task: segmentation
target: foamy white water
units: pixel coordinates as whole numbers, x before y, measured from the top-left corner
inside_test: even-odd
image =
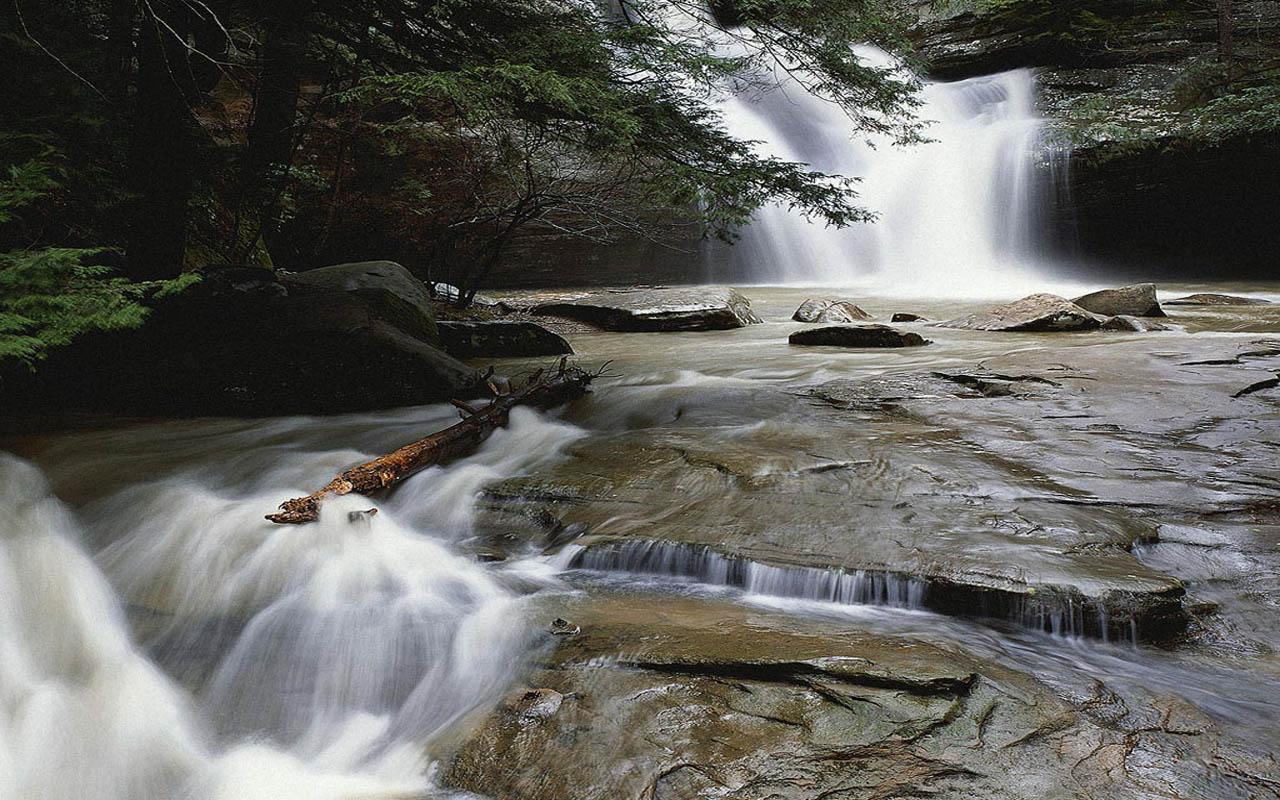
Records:
[[[734,246],[709,245],[708,257],[717,280],[804,285],[867,285],[883,293],[941,296],[999,296],[1021,288],[1044,287],[1045,250],[1040,243],[1041,216],[1053,187],[1052,174],[1063,166],[1062,156],[1045,141],[1043,120],[1037,115],[1035,78],[1029,69],[949,83],[925,83],[919,117],[932,123],[924,131],[930,142],[902,147],[882,138],[865,140],[838,106],[808,92],[792,77],[779,77],[780,89],[760,94],[744,93],[725,98],[723,112],[728,129],[739,137],[760,142],[759,150],[830,173],[859,178],[860,204],[878,215],[877,220],[836,230],[777,203],[762,209]],[[893,67],[893,59],[882,51],[869,47],[860,49],[861,58],[878,67]]]
[[[96,479],[83,468],[96,463],[99,477],[168,441],[183,467],[108,493],[83,508],[86,529],[58,498],[36,466],[0,453],[0,798],[22,800],[246,800],[422,797],[430,788],[430,741],[460,716],[497,698],[520,671],[533,639],[521,595],[503,585],[496,573],[454,550],[450,542],[465,536],[477,488],[550,457],[582,431],[518,408],[508,429],[498,432],[475,457],[416,477],[376,516],[348,516],[377,504],[365,498],[338,498],[326,503],[318,524],[280,527],[261,519],[277,502],[302,490],[297,477],[310,472],[313,481],[359,456],[351,451],[268,447],[276,435],[307,440],[293,419],[254,424],[257,451],[237,454],[234,444],[249,432],[235,422],[196,423],[193,430],[160,426],[153,437],[113,433],[85,435],[74,466],[58,476],[68,489]],[[396,414],[442,416],[429,409],[389,413],[383,423],[394,429]],[[83,547],[91,541],[106,543],[93,559]],[[145,631],[146,652],[133,643],[137,629]],[[341,426],[327,428],[328,437],[343,439]],[[381,421],[365,417],[357,425],[373,428]]]

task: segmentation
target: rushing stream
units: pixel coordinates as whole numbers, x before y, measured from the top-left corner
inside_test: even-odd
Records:
[[[164,425],[72,438],[46,452],[58,493],[84,502],[77,516],[52,496],[38,469],[8,455],[0,462],[4,529],[0,544],[0,691],[0,796],[8,798],[333,797],[418,796],[427,785],[423,744],[462,714],[492,699],[512,681],[529,646],[530,629],[520,623],[523,601],[479,564],[449,546],[464,531],[476,487],[549,457],[578,431],[520,412],[477,459],[415,477],[413,487],[374,518],[352,523],[347,514],[369,507],[358,499],[330,504],[318,525],[272,527],[261,512],[311,479],[358,458],[356,450],[327,448],[324,441],[360,441],[375,449],[449,419],[439,408],[346,420]],[[135,649],[130,619],[148,653]],[[81,549],[87,541],[98,545],[93,558]]]
[[[457,412],[441,405],[324,418],[107,422],[56,435],[10,439],[0,454],[0,797],[4,800],[360,800],[459,796],[440,773],[458,739],[525,679],[551,648],[546,625],[568,603],[618,596],[660,609],[694,596],[693,617],[724,605],[915,647],[923,643],[1016,673],[1057,700],[1096,715],[1100,696],[1119,722],[1175,695],[1219,727],[1225,753],[1249,751],[1273,766],[1280,729],[1274,613],[1280,602],[1276,527],[1242,517],[1275,477],[1252,449],[1237,465],[1218,454],[1246,440],[1276,446],[1274,416],[1217,417],[1203,430],[1150,433],[1136,408],[1130,431],[1110,421],[1077,432],[1032,419],[965,416],[937,393],[938,419],[899,409],[892,398],[833,411],[804,392],[831,380],[926,375],[1011,356],[1045,360],[1055,370],[1177,356],[1193,337],[1225,347],[1280,330],[1280,318],[1216,309],[1189,311],[1141,353],[1124,350],[1127,334],[1095,333],[1046,345],[1034,335],[929,331],[933,346],[885,351],[788,348],[789,316],[807,292],[774,288],[749,291],[765,324],[710,333],[585,334],[573,340],[584,365],[612,364],[593,396],[551,416],[521,410],[472,457],[418,474],[384,497],[329,500],[318,524],[277,527],[262,518],[282,500],[307,493],[344,467],[451,424]],[[1057,158],[1043,143],[1032,73],[1017,71],[923,88],[930,144],[908,150],[851,140],[842,112],[794,87],[724,100],[726,124],[775,154],[829,172],[862,176],[861,201],[881,216],[876,224],[831,231],[778,206],[765,209],[737,246],[708,254],[717,279],[734,283],[862,286],[857,300],[881,319],[900,309],[943,320],[984,307],[967,299],[1042,287],[1036,220]],[[1181,581],[1224,621],[1183,652],[1144,645],[1136,601],[1127,619],[1107,619],[1108,591],[1093,591],[1088,619],[1078,595],[1028,592],[1013,610],[956,613],[958,585],[976,579],[992,597],[1029,579],[1152,595]],[[657,504],[622,497],[593,527],[620,540],[592,548],[572,540],[585,523],[529,532],[492,524],[488,486],[553,473],[519,499],[578,502],[600,481],[642,490],[673,452],[680,468]],[[849,571],[765,562],[799,536],[880,567]],[[721,544],[757,524],[777,535],[759,560],[720,553],[695,537],[724,528]],[[559,474],[575,444],[602,450],[599,462]],[[1238,783],[1201,784],[1204,796],[1234,796]],[[1202,387],[1187,378],[1185,406],[1201,410]],[[1200,528],[1192,500],[1224,516]],[[1055,420],[1089,416],[1068,397]],[[1241,288],[1275,297],[1274,285]],[[661,637],[642,630],[630,645]]]
[[[957,334],[912,353],[797,351],[785,347],[786,315],[801,294],[782,290],[753,291],[766,323],[739,331],[689,334],[596,334],[580,339],[586,361],[613,359],[616,374],[564,421],[521,411],[472,458],[421,473],[382,500],[347,498],[327,504],[320,524],[274,527],[261,514],[363,456],[383,451],[456,418],[453,409],[434,407],[324,418],[144,423],[11,441],[0,466],[0,792],[4,798],[333,798],[420,797],[432,784],[433,743],[473,710],[486,708],[518,681],[546,639],[540,632],[561,598],[584,592],[698,592],[723,602],[745,602],[880,634],[946,644],[1024,671],[1069,695],[1102,678],[1136,704],[1152,688],[1181,694],[1246,742],[1266,743],[1280,733],[1280,710],[1270,689],[1275,664],[1268,654],[1213,663],[1202,653],[1165,653],[1148,647],[1059,637],[919,612],[914,585],[851,577],[824,602],[820,592],[795,599],[785,574],[760,571],[730,591],[716,568],[693,573],[694,583],[635,574],[564,571],[574,550],[517,543],[498,554],[475,526],[480,488],[509,477],[546,471],[583,437],[658,430],[665,425],[714,426],[731,450],[738,437],[788,422],[777,410],[742,402],[743,390],[801,387],[839,376],[873,376],[887,369],[939,368],[1039,346],[1035,337]],[[1264,643],[1273,638],[1258,604],[1275,602],[1220,587],[1247,639]],[[1275,561],[1223,552],[1214,565],[1226,582],[1276,573]],[[1063,343],[1062,359],[1123,339],[1100,333]],[[1187,318],[1189,325],[1227,330],[1245,323],[1224,310]],[[863,492],[894,491],[887,478],[866,474]],[[951,456],[918,452],[922,465],[940,470]],[[967,306],[950,301],[916,309],[936,315]],[[913,437],[912,420],[879,427]]]

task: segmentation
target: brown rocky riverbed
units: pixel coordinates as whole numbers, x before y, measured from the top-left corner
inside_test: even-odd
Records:
[[[4,447],[33,462],[84,529],[83,540],[126,608],[133,636],[170,678],[195,694],[221,741],[258,736],[289,749],[380,719],[372,759],[387,740],[436,762],[434,789],[516,800],[599,798],[1224,798],[1280,796],[1280,632],[1280,306],[1166,306],[1168,331],[1007,332],[936,326],[986,310],[999,301],[933,300],[841,293],[880,324],[902,313],[925,318],[891,325],[931,340],[928,348],[792,347],[789,334],[814,326],[790,318],[812,291],[744,287],[739,328],[616,333],[548,317],[588,368],[610,362],[589,397],[548,417],[520,412],[474,456],[418,474],[383,498],[345,498],[315,526],[271,526],[261,516],[318,479],[457,420],[456,409],[436,405],[325,417],[147,422],[7,441]],[[1161,286],[1161,300],[1207,291],[1277,298],[1276,286]],[[467,363],[513,376],[552,362],[545,356]],[[670,307],[630,292],[629,311]],[[516,303],[582,296],[565,292],[506,299]],[[697,290],[680,289],[680,309],[697,306]],[[519,309],[492,317],[534,320]],[[407,796],[375,789],[360,796]]]
[[[611,358],[615,375],[566,417],[593,432],[571,444],[556,465],[486,486],[480,506],[478,545],[493,557],[531,549],[553,551],[588,594],[545,610],[582,628],[578,637],[554,637],[542,665],[480,725],[451,763],[450,779],[473,791],[496,786],[508,797],[889,797],[1274,796],[1280,771],[1275,761],[1280,712],[1263,688],[1280,672],[1272,621],[1279,601],[1280,392],[1280,312],[1266,307],[1169,307],[1169,332],[1016,333],[951,330],[917,321],[898,325],[934,340],[932,348],[883,350],[786,348],[789,315],[806,295],[786,290],[745,290],[764,323],[725,333],[586,335],[572,339],[582,358]],[[905,309],[941,321],[981,310],[981,305],[850,296],[879,321]]]

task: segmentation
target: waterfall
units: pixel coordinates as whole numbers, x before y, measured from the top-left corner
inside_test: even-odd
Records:
[[[735,245],[709,244],[706,256],[715,280],[791,284],[870,285],[892,293],[942,295],[997,295],[1020,283],[1031,284],[1044,253],[1040,243],[1041,214],[1050,198],[1050,176],[1063,156],[1044,141],[1044,121],[1037,115],[1035,77],[1028,69],[946,83],[925,83],[918,116],[928,122],[923,145],[899,146],[887,140],[859,140],[847,115],[835,104],[807,92],[793,78],[781,77],[778,89],[760,94],[742,93],[725,98],[722,107],[725,123],[733,135],[758,142],[760,151],[825,172],[858,178],[859,203],[877,215],[877,220],[836,230],[779,204],[763,207]],[[891,57],[874,47],[859,48],[861,58],[878,66],[892,66]],[[1044,161],[1050,170],[1036,169]]]

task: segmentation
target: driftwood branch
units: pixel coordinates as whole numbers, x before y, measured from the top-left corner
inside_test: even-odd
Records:
[[[464,417],[460,423],[403,446],[388,454],[344,471],[319,490],[307,496],[289,500],[281,504],[281,511],[265,517],[272,522],[284,524],[303,524],[318,519],[320,503],[329,497],[353,493],[368,495],[378,492],[429,466],[441,464],[471,453],[496,429],[507,424],[511,409],[519,405],[548,409],[570,402],[586,393],[590,383],[597,375],[568,365],[562,360],[557,371],[547,376],[541,369],[531,377],[523,388],[495,397],[489,405],[480,409],[463,402],[454,402]]]

